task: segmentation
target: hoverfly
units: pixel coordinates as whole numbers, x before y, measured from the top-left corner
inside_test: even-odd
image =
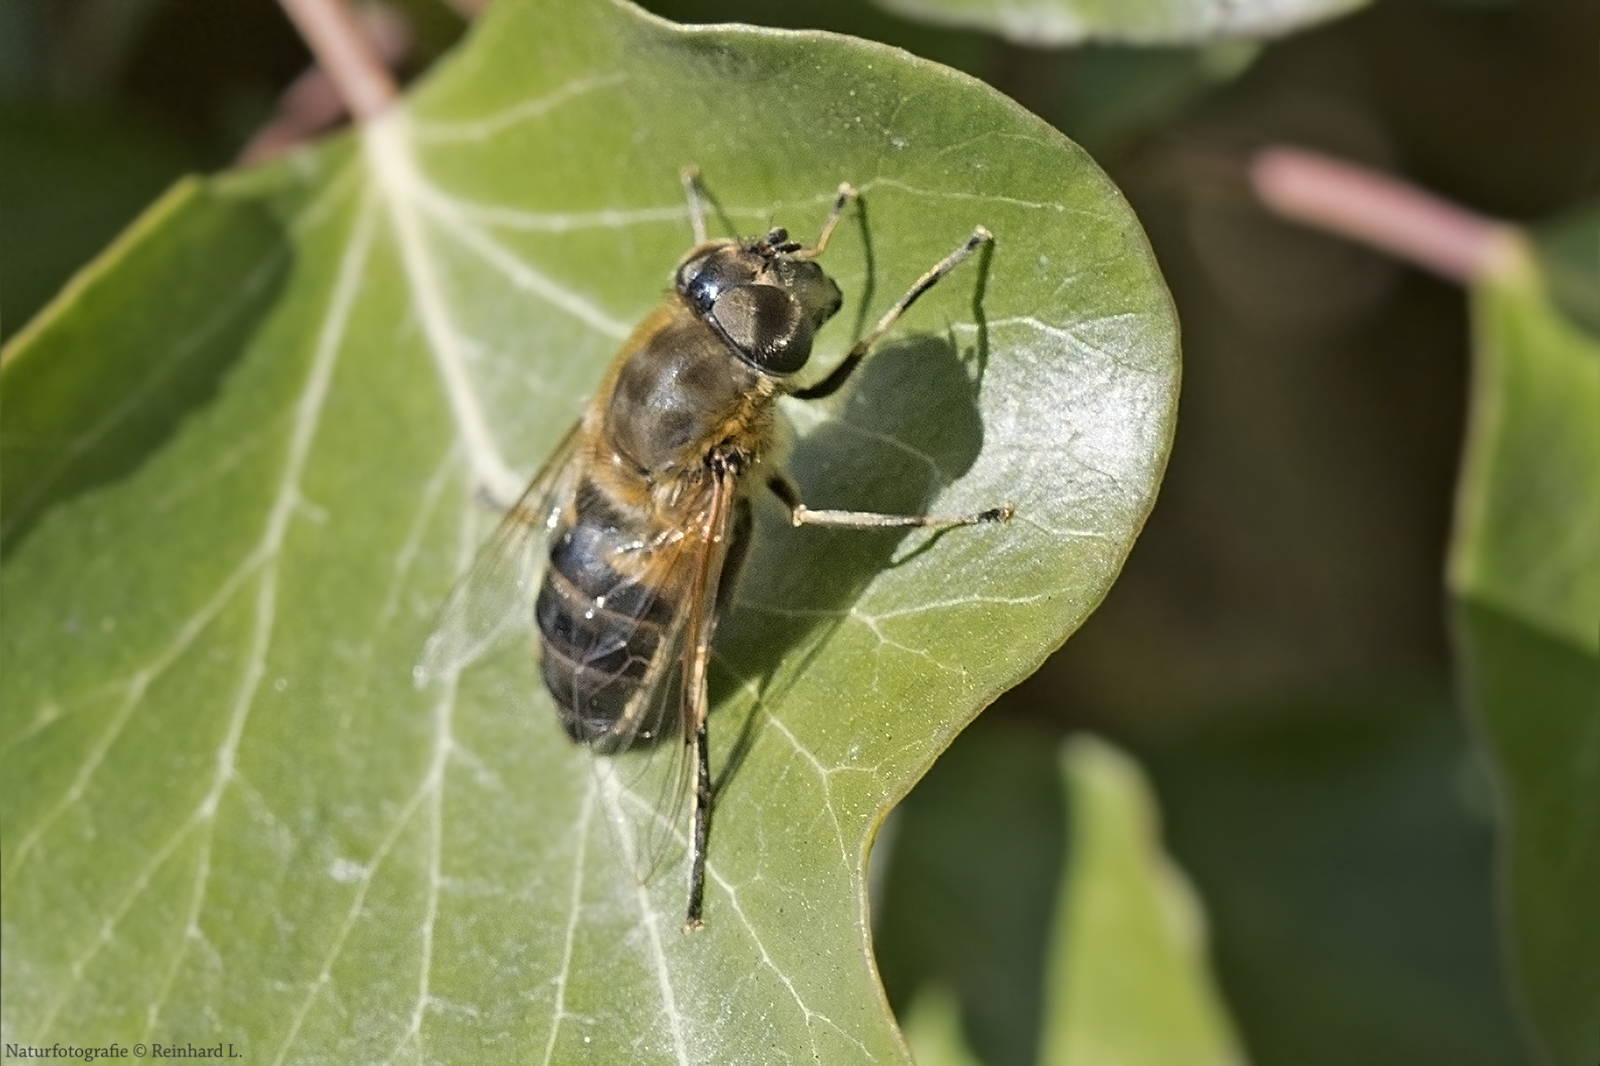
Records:
[[[969,515],[939,517],[809,509],[794,482],[776,464],[777,398],[819,399],[835,393],[911,304],[992,237],[981,225],[961,245],[923,274],[822,381],[796,388],[793,378],[808,362],[815,334],[841,307],[842,293],[817,263],[856,190],[842,184],[816,242],[802,246],[779,227],[753,240],[708,239],[697,172],[691,167],[682,174],[696,243],[674,268],[672,292],[623,345],[589,405],[504,519],[446,605],[415,674],[420,682],[474,659],[525,605],[541,572],[533,613],[539,632],[542,676],[570,738],[602,754],[617,753],[676,728],[681,736],[681,797],[691,765],[694,777],[686,931],[701,928],[712,791],[707,742],[707,675],[713,636],[750,539],[752,486],[765,485],[788,510],[793,524],[872,529],[902,527],[941,528],[1010,520],[1009,505]],[[544,545],[543,567],[533,564],[537,542]],[[774,466],[753,478],[764,461]]]

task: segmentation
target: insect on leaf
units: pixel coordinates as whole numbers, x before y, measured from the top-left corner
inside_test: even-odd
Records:
[[[184,299],[208,281],[208,246],[168,255],[188,216],[148,224],[7,354],[6,424],[60,396],[27,385],[26,368],[58,363],[90,386],[54,419],[42,516],[8,548],[0,687],[7,1040],[230,1043],[250,1061],[898,1061],[905,1053],[871,967],[863,866],[876,825],[963,725],[1063,641],[1104,595],[1152,504],[1172,432],[1178,373],[1174,312],[1142,232],[1122,197],[1084,152],[984,85],[901,52],[828,35],[674,27],[619,3],[503,0],[397,112],[354,136],[264,170],[203,182],[201,199],[271,226],[244,266],[224,258],[241,294],[198,315]],[[918,302],[842,392],[824,403],[784,403],[796,431],[788,467],[814,507],[935,513],[1014,505],[1011,524],[929,533],[794,529],[762,501],[752,555],[719,631],[712,679],[712,766],[719,782],[703,933],[682,936],[682,860],[639,879],[666,760],[644,752],[600,760],[568,742],[538,682],[530,631],[418,690],[411,672],[442,603],[497,520],[480,491],[508,500],[559,442],[631,328],[658,304],[692,232],[678,170],[694,163],[705,177],[711,234],[816,233],[841,181],[861,190],[823,259],[845,307],[819,335],[812,365],[820,377],[918,276],[981,223],[997,240]],[[232,346],[212,394],[167,389],[163,357],[224,336]],[[161,424],[116,466],[106,452],[126,410]],[[119,364],[145,368],[138,388],[96,392],[96,374]]]

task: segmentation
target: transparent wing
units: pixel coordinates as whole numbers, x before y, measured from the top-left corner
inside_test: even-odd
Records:
[[[459,670],[497,646],[507,636],[527,629],[532,621],[532,605],[542,569],[539,551],[552,517],[569,499],[576,473],[571,461],[580,439],[579,426],[572,427],[503,519],[445,602],[412,674],[418,688],[445,674]]]
[[[597,593],[594,585],[579,578],[594,598],[572,603],[539,618],[546,635],[546,655],[557,649],[569,665],[545,677],[560,701],[577,716],[570,726],[580,740],[604,755],[661,739],[680,728],[694,642],[705,627],[716,585],[706,583],[706,571],[719,566],[727,550],[721,534],[727,519],[720,489],[709,486],[683,503],[681,512],[648,541],[631,543],[608,554],[595,551],[596,571],[626,576]],[[565,547],[579,560],[592,555],[580,542],[592,529],[579,525],[567,533],[576,540]],[[557,568],[577,577],[577,563]]]

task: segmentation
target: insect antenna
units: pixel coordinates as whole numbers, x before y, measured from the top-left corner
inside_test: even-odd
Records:
[[[688,204],[695,245],[706,243],[707,237],[704,202],[700,187],[700,172],[697,166],[690,165],[683,168],[680,173],[680,179]]]

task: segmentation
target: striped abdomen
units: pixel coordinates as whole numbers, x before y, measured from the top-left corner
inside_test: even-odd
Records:
[[[579,485],[573,504],[550,535],[548,565],[536,605],[536,620],[541,636],[543,676],[567,731],[575,739],[607,752],[626,748],[636,736],[653,735],[660,723],[640,719],[653,711],[644,685],[671,678],[670,664],[664,662],[651,671],[657,657],[672,652],[667,646],[683,589],[662,585],[668,576],[649,547],[658,531],[650,526],[648,516],[616,504],[587,476]]]
[[[626,748],[634,739],[655,736],[677,704],[670,699],[680,678],[675,660],[685,611],[701,606],[684,602],[710,544],[697,532],[710,514],[713,455],[739,454],[746,463],[761,454],[772,431],[772,405],[779,386],[734,355],[721,335],[679,297],[642,324],[618,358],[585,422],[591,435],[574,461],[582,471],[572,502],[551,534],[547,571],[535,611],[542,644],[542,671],[569,735],[606,753]],[[736,568],[749,528],[748,502],[739,499],[731,509],[731,529],[714,531],[714,537],[728,536],[726,568]],[[730,582],[718,586],[724,599]]]

